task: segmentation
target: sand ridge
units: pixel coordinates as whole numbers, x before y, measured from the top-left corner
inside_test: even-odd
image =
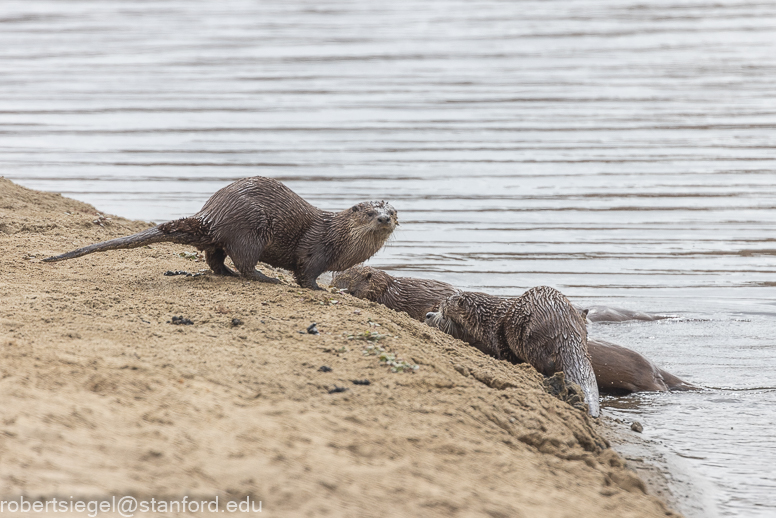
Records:
[[[339,294],[304,290],[287,280],[279,286],[213,276],[164,276],[165,271],[207,271],[206,263],[187,258],[193,248],[169,244],[90,255],[57,263],[40,263],[40,259],[84,245],[137,232],[149,224],[102,215],[91,206],[55,194],[30,191],[0,177],[0,394],[0,495],[101,497],[130,494],[140,497],[219,496],[222,500],[252,495],[268,516],[354,516],[627,517],[676,516],[659,499],[645,494],[645,486],[595,429],[588,415],[545,393],[540,375],[530,367],[509,365],[383,306]],[[408,372],[394,372],[383,356],[407,367]],[[191,319],[193,325],[172,325],[173,315]],[[316,321],[319,335],[304,331]],[[370,380],[368,385],[355,385],[352,380]]]

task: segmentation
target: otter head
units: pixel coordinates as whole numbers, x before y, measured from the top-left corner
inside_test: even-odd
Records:
[[[383,242],[389,237],[398,224],[398,219],[397,212],[390,203],[383,201],[371,201],[357,204],[349,209],[351,227],[360,233],[368,233],[373,234],[377,237],[382,237]]]
[[[328,268],[335,271],[342,271],[356,264],[364,262],[382,248],[398,224],[397,211],[388,203],[384,201],[361,202],[347,210],[338,213],[335,217],[335,224],[338,229],[337,239],[338,257],[335,263]]]
[[[382,271],[370,267],[354,266],[342,272],[337,273],[333,279],[334,286],[358,298],[375,301],[380,298],[388,287],[391,279],[389,275]]]
[[[473,292],[462,292],[453,295],[442,301],[437,312],[430,312],[426,314],[425,323],[431,327],[435,327],[452,336],[476,346],[484,340],[484,331],[479,312],[480,304],[478,300],[480,294]]]

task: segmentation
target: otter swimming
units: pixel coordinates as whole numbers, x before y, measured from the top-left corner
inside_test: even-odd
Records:
[[[409,314],[412,318],[423,321],[428,312],[437,310],[440,302],[449,296],[460,292],[450,284],[441,281],[404,277],[394,277],[383,271],[370,267],[363,267],[355,266],[342,272],[336,273],[333,278],[333,285],[358,298],[365,299],[382,304],[396,311],[403,311]]]
[[[505,299],[478,292],[463,292],[450,296],[441,303],[438,311],[427,313],[426,323],[473,345],[490,355],[513,362],[527,362],[546,376],[562,370],[567,378],[582,387],[590,415],[596,418],[599,414],[599,396],[597,383],[587,350],[587,332],[585,323],[581,315],[561,293],[551,287],[541,286],[527,291],[518,298]]]
[[[223,261],[229,256],[241,276],[258,281],[273,283],[280,282],[255,270],[256,263],[261,262],[292,271],[299,286],[321,290],[315,281],[323,271],[341,271],[366,260],[379,251],[398,224],[397,213],[391,205],[384,201],[363,202],[338,213],[323,211],[311,205],[278,181],[260,176],[239,180],[219,190],[208,200],[200,211],[192,216],[164,223],[136,234],[95,244],[43,260],[49,262],[79,257],[87,254],[109,250],[135,248],[158,242],[169,242],[191,245],[204,252],[209,267],[218,275],[237,276]]]
[[[606,306],[590,306],[584,309],[588,311],[587,318],[590,322],[622,322],[630,320],[649,321],[661,320],[671,318],[671,316],[648,313],[640,311]],[[581,311],[585,311],[581,308],[577,308]]]
[[[670,391],[693,390],[698,388],[687,383],[657,366],[647,358],[632,350],[606,341],[588,339],[588,351],[600,391],[618,394],[645,391]]]

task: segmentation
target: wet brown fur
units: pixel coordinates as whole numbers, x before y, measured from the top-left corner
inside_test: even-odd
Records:
[[[632,350],[606,341],[589,339],[588,344],[588,350],[599,388],[602,392],[619,393],[626,393],[646,391],[691,390],[696,388],[657,366],[647,358]]]
[[[397,311],[402,311],[423,322],[427,313],[437,311],[441,302],[448,297],[461,291],[449,284],[441,281],[404,277],[394,277],[383,271],[372,267],[355,266],[344,271],[336,273],[333,278],[333,285],[356,297],[379,303]],[[647,358],[632,350],[609,342],[587,338],[587,349],[600,391],[612,393],[626,393],[644,391],[690,390],[696,388],[657,366]],[[464,329],[459,327],[451,334],[481,349],[486,354],[495,355],[485,341],[470,334]],[[594,306],[590,314],[585,310],[579,310],[583,319],[587,316],[591,321],[600,321],[591,317],[593,311],[599,316],[612,316],[612,310],[604,306]],[[616,310],[616,315],[623,315],[622,320],[639,319],[639,315],[649,315],[652,320],[666,317],[625,310]],[[502,358],[514,362],[520,360],[507,348],[499,352]]]
[[[355,297],[368,300],[382,304],[396,311],[402,311],[408,313],[411,317],[423,322],[428,312],[437,310],[441,301],[459,291],[449,284],[441,281],[404,277],[394,277],[383,271],[371,267],[355,266],[333,276],[333,285],[344,290]]]
[[[582,386],[592,416],[598,416],[598,393],[596,381],[587,348],[587,335],[586,326],[582,316],[561,293],[551,287],[541,286],[527,291],[519,298],[505,299],[478,292],[463,292],[447,298],[441,304],[438,312],[427,315],[426,322],[470,343],[487,353],[501,359],[526,362],[547,376],[562,370],[568,379]]]
[[[616,308],[605,306],[590,306],[584,311],[587,311],[587,319],[591,322],[622,322],[631,320],[648,321],[660,320],[670,318],[670,316],[647,313],[639,311],[620,308]]]
[[[170,242],[191,245],[205,252],[208,265],[217,275],[238,275],[224,264],[225,257],[230,257],[241,276],[256,280],[275,283],[280,281],[267,277],[254,269],[258,261],[292,271],[300,286],[320,290],[315,279],[325,271],[341,271],[366,260],[382,247],[398,223],[396,212],[388,202],[364,202],[337,213],[323,211],[311,205],[280,182],[269,178],[253,177],[239,180],[217,191],[196,215],[164,223],[137,234],[92,245],[44,260],[56,261],[112,249],[134,248],[157,242]]]

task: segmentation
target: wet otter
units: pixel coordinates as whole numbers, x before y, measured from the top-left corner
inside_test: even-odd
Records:
[[[56,261],[107,250],[134,248],[157,242],[171,242],[193,246],[205,252],[207,263],[215,274],[233,276],[238,275],[223,263],[229,255],[241,276],[263,282],[278,283],[277,279],[270,278],[254,269],[258,261],[292,271],[299,286],[321,290],[315,281],[322,272],[344,270],[369,258],[382,247],[398,223],[396,210],[386,201],[363,202],[337,213],[323,211],[311,205],[278,181],[260,176],[239,180],[219,190],[208,200],[200,211],[192,216],[164,223],[136,234],[95,244],[43,260]]]
[[[397,311],[404,311],[414,318],[423,321],[427,312],[436,312],[442,300],[460,291],[449,284],[441,281],[404,277],[394,277],[383,271],[370,267],[356,266],[334,275],[333,285],[356,297],[379,303]],[[627,393],[641,391],[689,390],[696,388],[657,366],[647,358],[634,351],[612,343],[588,338],[587,347],[599,390],[611,393]],[[592,321],[655,320],[668,317],[634,311],[611,308],[604,306],[593,306],[584,310],[577,308],[582,317]],[[489,355],[490,349],[484,346],[478,347]],[[456,336],[463,339],[461,329]]]
[[[595,376],[587,351],[587,332],[585,323],[581,315],[561,293],[550,287],[542,286],[530,289],[518,298],[505,299],[478,292],[463,292],[450,296],[441,303],[438,312],[429,312],[425,322],[469,343],[490,355],[513,362],[527,362],[546,376],[562,370],[567,379],[581,385],[590,414],[595,417],[599,415],[599,395]]]
[[[587,310],[587,319],[591,322],[621,322],[631,320],[652,321],[670,318],[670,316],[653,314],[640,311],[604,306],[590,306]]]
[[[589,339],[587,345],[592,364],[600,391],[620,394],[643,391],[693,390],[697,388],[662,369],[658,367],[648,359],[634,351],[606,341]]]
[[[441,281],[404,277],[394,277],[383,271],[370,267],[355,266],[333,276],[333,285],[346,291],[353,296],[382,304],[396,311],[404,311],[417,320],[424,321],[427,313],[437,310],[441,301],[459,291],[451,285]]]

